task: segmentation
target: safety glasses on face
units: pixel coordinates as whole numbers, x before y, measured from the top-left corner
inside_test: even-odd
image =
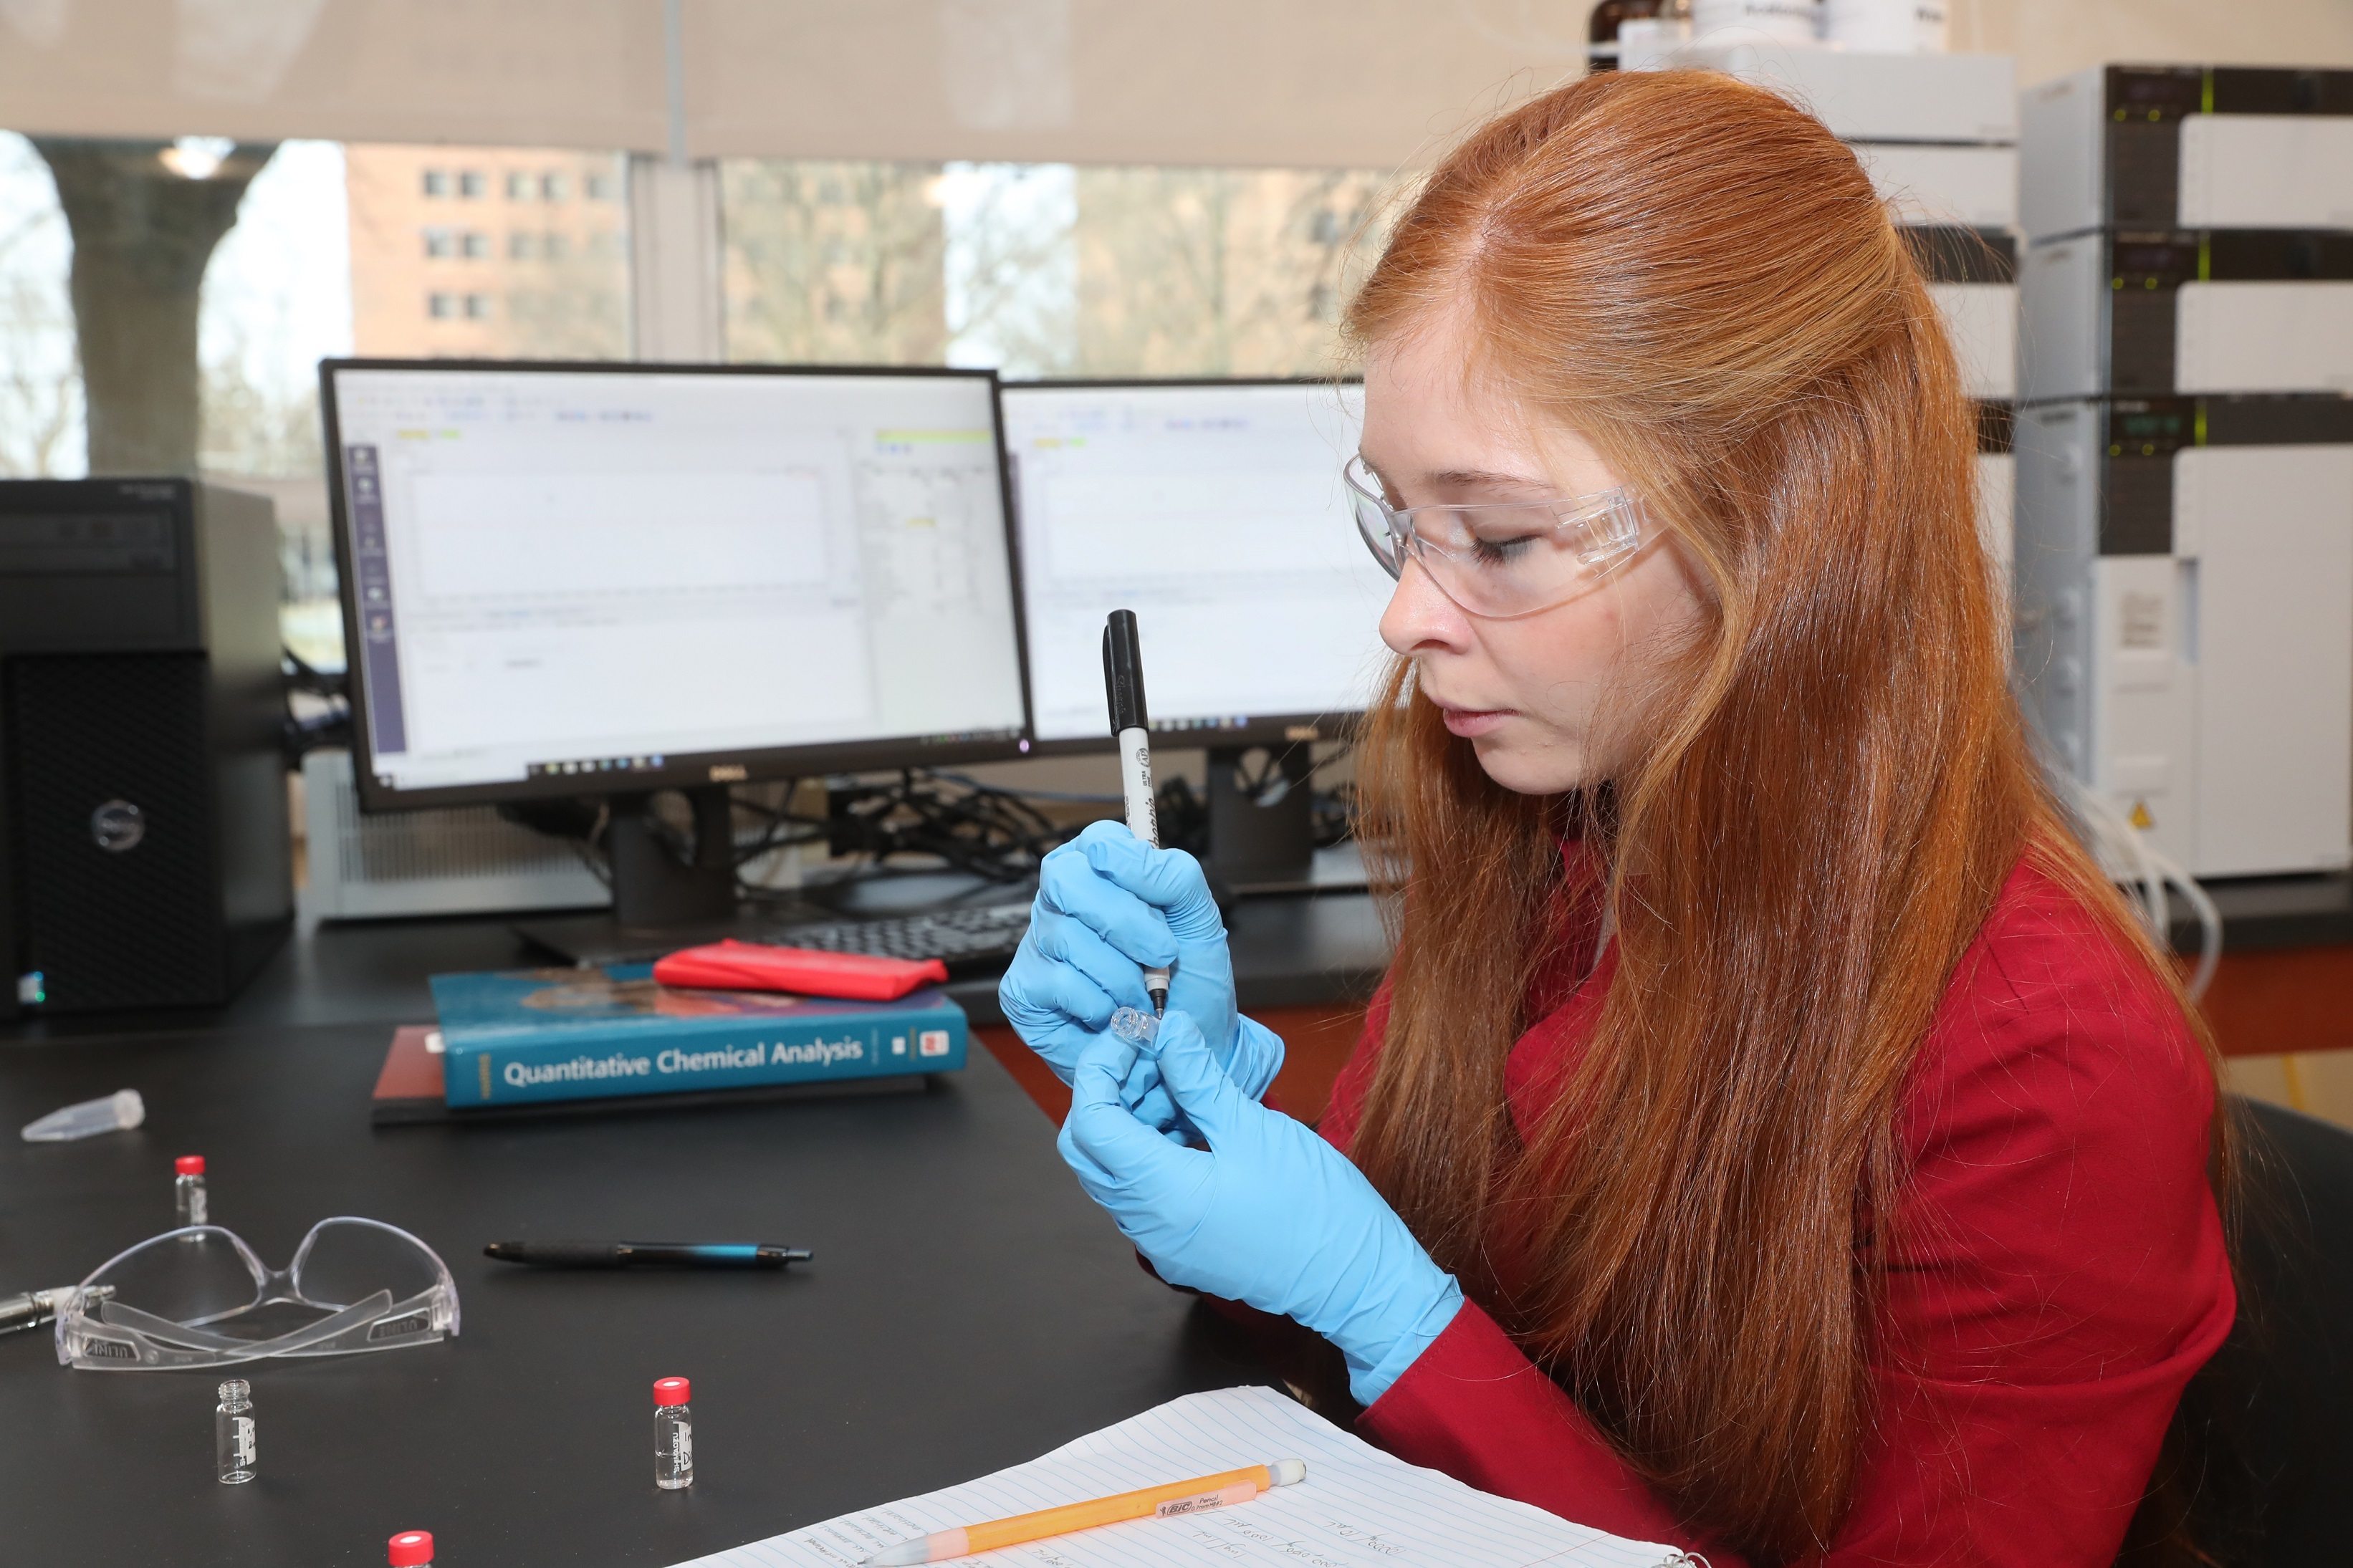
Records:
[[[197,1226],[169,1232],[126,1250],[92,1273],[58,1311],[55,1332],[59,1363],[88,1370],[166,1370],[220,1366],[271,1357],[319,1356],[396,1349],[437,1342],[459,1333],[459,1313],[455,1284],[441,1259],[421,1241],[397,1227],[358,1217],[323,1219],[304,1237],[287,1269],[272,1270],[237,1236],[218,1226]],[[89,1292],[111,1286],[112,1297],[93,1300]]]
[[[1641,506],[1624,488],[1580,497],[1463,505],[1440,503],[1402,509],[1392,506],[1379,479],[1358,455],[1342,469],[1360,532],[1377,560],[1393,578],[1399,577],[1409,559],[1419,563],[1451,601],[1471,614],[1497,619],[1529,614],[1565,602],[1630,558],[1642,543]]]

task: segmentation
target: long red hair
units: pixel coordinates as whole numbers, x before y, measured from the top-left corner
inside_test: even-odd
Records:
[[[1767,1562],[1818,1549],[1837,1529],[1872,1419],[1866,1364],[1885,1238],[1905,1180],[1893,1131],[1905,1079],[1959,959],[2022,852],[2078,893],[2168,985],[2179,982],[2064,825],[2029,746],[2010,686],[1995,582],[1978,532],[1974,416],[1933,300],[1862,169],[1819,121],[1772,94],[1711,73],[1599,74],[1548,92],[1476,130],[1428,178],[1350,308],[1349,333],[1366,351],[1448,315],[1471,322],[1477,363],[1525,408],[1587,437],[1672,533],[1704,584],[1707,624],[1645,706],[1638,760],[1574,802],[1517,796],[1489,781],[1398,664],[1366,724],[1358,773],[1362,837],[1392,898],[1398,936],[1386,1039],[1351,1152],[1421,1237],[1693,1522]],[[1557,957],[1563,831],[1579,811],[1605,853],[1617,965],[1591,1045],[1549,1120],[1521,1145],[1504,1109],[1503,1064],[1531,1015],[1531,984]],[[1493,1258],[1504,1251],[1531,1268],[1504,1301]]]

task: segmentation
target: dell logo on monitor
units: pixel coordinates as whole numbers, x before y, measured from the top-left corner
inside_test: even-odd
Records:
[[[135,847],[143,840],[146,826],[143,812],[137,805],[117,798],[103,803],[92,812],[90,821],[91,837],[99,847],[110,853],[124,853]]]

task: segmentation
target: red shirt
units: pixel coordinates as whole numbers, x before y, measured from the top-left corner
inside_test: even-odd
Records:
[[[1874,1366],[1878,1421],[1827,1563],[2102,1565],[2115,1559],[2185,1383],[2224,1341],[2236,1304],[2207,1164],[2214,1083],[2170,994],[2053,881],[2021,862],[1957,968],[1923,1048],[1898,1121],[1916,1202],[1933,1223],[1905,1227],[1914,1241],[1890,1264]],[[1705,1552],[1718,1568],[1739,1561],[1692,1531],[1476,1302],[1467,1301],[1450,1327],[1360,1419],[1365,1434],[1401,1458],[1613,1533]],[[1588,1040],[1616,958],[1613,944],[1588,978],[1517,1042],[1505,1068],[1510,1112],[1525,1135]],[[1370,1081],[1387,1015],[1386,985],[1336,1085],[1323,1132],[1345,1152]]]

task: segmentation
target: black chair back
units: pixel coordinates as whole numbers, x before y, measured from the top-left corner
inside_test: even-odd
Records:
[[[2310,1564],[2353,1562],[2353,1132],[2280,1107],[2237,1100],[2245,1181],[2237,1255],[2242,1310],[2230,1340],[2184,1400],[2207,1438],[2190,1462],[2198,1469],[2198,1543],[2231,1568],[2307,1568]]]

